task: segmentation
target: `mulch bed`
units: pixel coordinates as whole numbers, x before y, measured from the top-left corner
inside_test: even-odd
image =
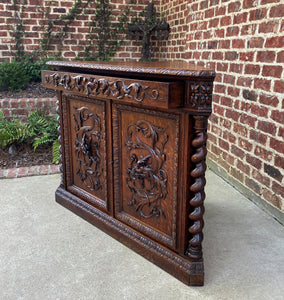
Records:
[[[48,146],[40,146],[34,151],[31,145],[27,143],[24,143],[19,145],[5,148],[6,149],[0,149],[0,169],[6,169],[22,167],[26,167],[38,165],[47,165],[52,164],[52,146],[46,147]],[[11,153],[10,155],[9,148]]]
[[[0,149],[0,169],[5,169],[22,167],[26,167],[38,165],[47,165],[52,164],[52,146],[46,147],[40,146],[34,151],[31,145],[27,143],[22,143],[24,144],[14,146],[10,151],[13,150],[11,155],[9,152],[9,147],[4,149]],[[29,83],[24,90],[17,92],[0,92],[0,99],[7,98],[11,98],[15,99],[20,98],[50,98],[55,97],[55,91],[48,89],[42,87],[41,83]]]
[[[42,87],[42,86],[40,82],[32,82],[27,85],[22,91],[16,92],[4,91],[6,92],[0,91],[0,99],[7,98],[11,98],[15,99],[20,98],[50,98],[55,97],[56,94],[54,90],[49,89]]]

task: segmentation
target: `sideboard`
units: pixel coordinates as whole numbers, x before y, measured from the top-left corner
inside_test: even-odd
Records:
[[[204,274],[202,250],[204,202],[206,144],[207,136],[207,121],[211,112],[214,71],[208,70],[180,61],[161,62],[72,62],[54,61],[48,63],[51,70],[42,71],[42,82],[44,87],[57,90],[62,181],[56,192],[56,201],[132,249],[188,285],[204,285]]]

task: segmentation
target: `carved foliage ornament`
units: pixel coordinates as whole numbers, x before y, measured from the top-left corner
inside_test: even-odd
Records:
[[[201,107],[202,108],[206,108],[210,109],[211,107],[213,86],[211,82],[193,82],[191,83],[190,84],[190,105],[195,108]]]
[[[93,95],[97,96],[98,95],[107,97],[111,96],[117,99],[122,99],[126,97],[132,100],[132,99],[138,102],[142,102],[146,98],[153,100],[159,100],[159,91],[155,89],[149,92],[149,86],[144,85],[136,82],[128,84],[121,80],[117,80],[111,81],[104,78],[86,77],[82,75],[72,76],[68,74],[61,75],[60,73],[55,73],[50,75],[46,75],[45,80],[46,84],[51,84],[55,87],[62,87],[67,90],[74,90],[86,94],[86,96]]]
[[[135,124],[129,124],[127,132],[128,139],[126,146],[128,150],[129,160],[127,171],[127,179],[126,177],[127,186],[131,192],[131,199],[129,199],[129,206],[133,206],[140,215],[145,218],[157,217],[161,216],[166,217],[161,206],[161,201],[165,200],[168,192],[167,189],[167,174],[163,167],[166,157],[164,150],[165,145],[168,141],[168,137],[165,133],[165,129],[154,125],[147,121],[140,120]]]
[[[76,135],[74,149],[75,147],[75,159],[79,162],[79,166],[76,173],[89,190],[94,191],[98,190],[102,188],[101,176],[103,171],[101,165],[100,145],[102,137],[101,134],[101,121],[99,116],[92,112],[89,108],[85,107],[75,108],[75,112],[73,116],[75,123],[75,131]]]

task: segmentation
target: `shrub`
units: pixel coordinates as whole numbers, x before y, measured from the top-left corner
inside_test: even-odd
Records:
[[[14,61],[10,63],[8,62],[4,62],[0,64],[0,91],[4,91],[8,90],[13,92],[21,90],[30,80],[30,76],[26,73],[21,63],[19,62]]]

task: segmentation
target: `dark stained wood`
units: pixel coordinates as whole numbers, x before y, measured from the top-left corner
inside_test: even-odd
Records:
[[[56,193],[56,201],[120,241],[188,285],[204,285],[204,276],[202,252],[205,174],[206,140],[207,119],[211,112],[213,79],[216,73],[180,62],[160,63],[92,63],[49,62],[54,71],[42,71],[43,86],[58,90],[59,136],[62,167],[62,181]]]

